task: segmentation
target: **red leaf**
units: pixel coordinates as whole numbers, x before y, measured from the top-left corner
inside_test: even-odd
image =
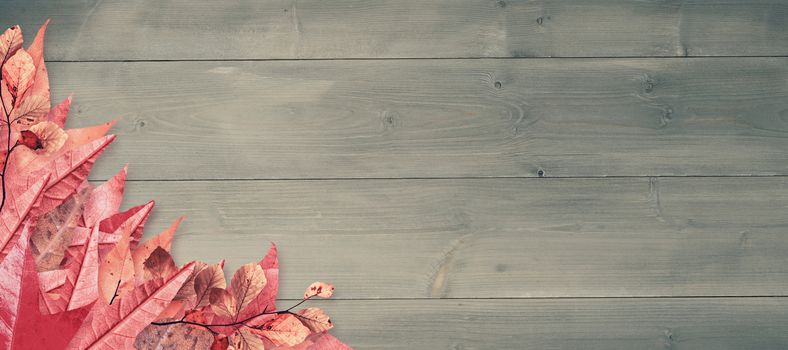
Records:
[[[229,346],[229,340],[227,336],[223,334],[216,334],[214,337],[214,341],[211,346],[210,350],[224,350],[228,348]]]
[[[136,336],[164,310],[193,270],[193,264],[188,264],[168,281],[151,281],[134,289],[131,293],[119,299],[111,305],[96,302],[82,325],[68,346],[69,349],[127,349],[133,347]]]
[[[98,238],[99,234],[97,226],[92,232],[88,244],[85,249],[70,259],[70,263],[66,267],[66,280],[62,286],[50,292],[43,296],[47,313],[52,314],[77,309],[89,305],[98,299]]]
[[[36,68],[33,60],[30,54],[24,49],[18,49],[15,54],[8,59],[2,67],[2,79],[6,84],[9,91],[12,95],[16,97],[15,107],[19,106],[24,98],[26,92],[32,85],[34,81]]]
[[[209,265],[195,275],[193,282],[194,298],[192,309],[199,309],[209,305],[210,301],[210,291],[215,288],[226,289],[226,283],[223,270],[220,264]]]
[[[281,345],[293,346],[303,342],[310,333],[310,330],[299,321],[297,317],[289,314],[280,314],[275,318],[263,324],[260,330],[252,329],[270,341],[276,346],[283,346]]]
[[[50,110],[47,116],[47,120],[54,122],[62,128],[64,128],[72,100],[72,95],[69,95],[66,99],[54,107],[50,109]]]
[[[66,153],[54,159],[48,166],[28,174],[19,186],[25,186],[47,175],[51,176],[51,180],[48,182],[39,207],[35,209],[32,215],[36,216],[45,213],[61,204],[76,191],[85,180],[96,159],[110,143],[114,140],[115,136],[107,136],[77,149]],[[12,174],[11,176],[19,176],[23,174]]]
[[[16,24],[5,31],[0,37],[0,63],[2,63],[13,55],[14,55],[17,50],[20,49],[23,43],[23,37],[21,28]]]
[[[120,207],[123,197],[128,166],[125,166],[120,172],[108,181],[93,189],[88,200],[85,204],[84,213],[83,212],[84,221],[87,227],[91,227],[101,220],[109,217],[117,213]]]
[[[128,229],[132,230],[131,236],[132,246],[136,246],[136,242],[142,237],[144,225],[148,218],[152,209],[155,205],[155,201],[151,201],[146,204],[131,208],[127,211],[116,214],[100,222],[100,230],[104,232],[108,232],[117,234],[121,234]]]
[[[39,202],[49,180],[49,175],[45,176],[28,188],[22,193],[17,195],[15,191],[11,190],[7,191],[6,205],[0,213],[0,218],[3,218],[0,222],[0,259],[7,254],[21,232],[21,224],[29,217],[29,213],[34,209]]]
[[[40,27],[32,44],[28,47],[28,51],[36,68],[34,84],[30,87],[29,95],[43,96],[49,103],[50,97],[50,91],[48,75],[44,61],[44,42],[46,29],[50,20],[48,18],[47,21]]]

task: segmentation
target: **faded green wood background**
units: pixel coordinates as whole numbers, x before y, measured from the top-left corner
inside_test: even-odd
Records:
[[[226,259],[229,270],[260,258],[272,240],[282,248],[281,298],[295,300],[312,280],[324,279],[338,285],[337,300],[319,303],[334,315],[336,336],[359,349],[788,349],[788,100],[788,0],[651,1],[619,0],[434,0],[229,0],[0,1],[1,25],[21,24],[28,34],[50,16],[46,53],[56,100],[76,94],[69,126],[78,127],[121,118],[114,130],[120,137],[95,168],[92,180],[104,180],[130,163],[126,207],[156,198],[158,204],[147,234],[154,234],[182,214],[188,215],[173,248],[178,261]]]

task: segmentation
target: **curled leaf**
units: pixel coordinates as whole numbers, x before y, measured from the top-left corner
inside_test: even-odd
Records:
[[[322,282],[313,282],[307,289],[304,295],[304,299],[308,299],[312,297],[317,296],[323,298],[329,298],[333,295],[334,289],[335,289],[333,285]]]
[[[51,154],[60,150],[65,143],[68,137],[65,131],[56,124],[48,121],[44,121],[30,127],[29,131],[35,134],[38,139],[37,148],[30,148],[46,154]]]

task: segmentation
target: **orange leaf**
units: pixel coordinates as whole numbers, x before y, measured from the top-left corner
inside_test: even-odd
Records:
[[[155,280],[135,288],[132,292],[110,305],[102,303],[95,303],[81,327],[69,344],[68,349],[126,349],[133,348],[136,336],[156,318],[168,305],[178,290],[193,271],[193,264],[188,264],[167,282]]]
[[[30,55],[24,48],[19,48],[5,63],[2,68],[2,80],[4,80],[11,94],[16,97],[15,107],[20,105],[27,91],[32,85],[34,81],[36,68]]]
[[[210,302],[212,310],[218,315],[225,317],[232,317],[236,315],[237,311],[236,302],[234,298],[227,290],[220,288],[213,288],[210,292]]]
[[[171,250],[171,244],[176,231],[183,219],[183,216],[177,220],[167,229],[163,231],[156,236],[144,242],[135,248],[132,252],[132,256],[136,278],[136,283],[141,284],[145,278],[143,271],[143,263],[157,247],[160,247],[167,251]]]
[[[316,296],[323,298],[329,298],[333,295],[334,289],[335,289],[333,285],[321,282],[315,282],[309,286],[306,291],[304,295],[304,299],[307,299]]]
[[[144,270],[145,280],[157,279],[160,278],[166,279],[179,271],[174,261],[169,253],[161,247],[157,247],[144,262]]]
[[[294,316],[290,314],[280,314],[275,318],[265,323],[260,330],[254,329],[252,330],[263,336],[277,346],[287,345],[288,346],[294,346],[304,341],[311,331]]]
[[[4,62],[13,55],[14,55],[17,50],[20,49],[23,43],[23,37],[21,28],[16,24],[5,31],[0,37],[0,63]]]
[[[299,311],[297,316],[302,323],[309,328],[312,332],[317,333],[323,332],[332,328],[333,324],[330,319],[328,315],[326,315],[322,309],[318,308],[307,308]]]
[[[255,299],[266,284],[266,278],[263,269],[257,263],[250,263],[242,266],[236,271],[231,281],[229,289],[233,296],[236,302],[236,309],[232,316],[238,316],[241,310]]]
[[[116,297],[122,297],[124,293],[134,288],[134,271],[133,264],[129,247],[131,231],[127,230],[120,241],[107,255],[102,258],[99,271],[99,293],[105,303],[109,304],[113,302]]]
[[[120,207],[123,197],[128,168],[128,166],[125,166],[119,173],[109,180],[92,190],[85,206],[83,216],[86,227],[91,227],[101,220],[109,217],[117,213]]]

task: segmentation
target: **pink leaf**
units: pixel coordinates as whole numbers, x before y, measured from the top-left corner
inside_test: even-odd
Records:
[[[32,85],[34,81],[36,68],[33,60],[30,54],[24,49],[18,49],[15,54],[8,59],[2,67],[2,79],[6,84],[9,91],[12,95],[16,97],[15,107],[19,106],[24,98],[26,92]]]
[[[309,286],[306,291],[304,295],[304,299],[308,299],[312,297],[317,296],[323,298],[329,298],[333,295],[334,289],[335,289],[333,285],[322,282],[315,282]]]
[[[275,318],[265,323],[260,330],[252,329],[270,341],[276,346],[283,346],[281,345],[293,346],[302,343],[310,333],[310,330],[305,326],[294,316],[290,314],[280,314]]]
[[[16,24],[5,31],[0,37],[0,64],[2,63],[16,53],[17,50],[20,49],[23,43],[23,37],[21,28]]]
[[[266,310],[270,311],[276,309],[275,303],[278,291],[278,280],[279,266],[277,248],[275,244],[272,244],[267,254],[259,263],[264,271],[267,283],[263,289],[257,296],[241,313],[239,318],[244,319],[258,314]],[[251,324],[258,325],[266,319],[261,317],[252,320]]]
[[[46,311],[50,314],[77,309],[89,305],[98,299],[98,238],[99,234],[97,226],[92,232],[88,244],[83,251],[77,253],[66,267],[66,280],[62,286],[44,295],[43,299],[47,307]]]
[[[231,293],[224,289],[220,288],[212,288],[210,292],[210,302],[212,310],[218,315],[224,317],[232,317],[237,315],[237,308],[235,299]]]
[[[230,337],[230,345],[232,345],[234,349],[241,350],[264,350],[265,347],[262,336],[258,333],[256,333],[249,329],[250,328],[241,327],[234,332]]]
[[[0,264],[0,348],[7,349],[11,349],[16,324],[18,316],[23,305],[20,302],[22,294],[23,279],[33,275],[34,283],[37,283],[37,276],[34,262],[28,248],[28,244],[29,232],[26,226],[5,257]]]
[[[145,222],[146,222],[155,203],[154,201],[151,201],[146,204],[131,208],[127,211],[116,214],[100,222],[100,230],[104,232],[108,232],[117,234],[121,234],[128,229],[132,230],[131,236],[132,240],[132,243],[137,242],[142,236]],[[132,244],[132,246],[136,246],[136,244]]]
[[[73,95],[69,95],[66,99],[57,105],[55,107],[51,108],[47,116],[48,120],[57,124],[62,128],[64,128],[70,108],[71,103]]]
[[[48,102],[50,99],[50,89],[48,75],[44,61],[44,47],[45,33],[50,19],[48,19],[39,29],[33,43],[29,46],[28,51],[36,68],[34,85],[30,88],[29,95],[43,96]]]
[[[99,275],[98,279],[99,293],[105,303],[110,304],[118,297],[122,297],[126,292],[131,291],[134,287],[134,269],[130,249],[131,230],[127,230],[123,235],[122,239],[114,246],[107,255],[102,257],[99,267]]]
[[[68,349],[128,349],[133,347],[136,336],[164,310],[193,270],[193,264],[188,264],[168,281],[152,281],[138,287],[128,294],[111,305],[96,302],[82,326],[68,345]]]
[[[13,190],[7,191],[6,205],[0,213],[0,218],[3,218],[0,222],[0,259],[8,253],[19,235],[22,223],[28,218],[30,212],[37,206],[49,180],[49,176],[45,175],[22,193],[18,195]],[[21,187],[17,187],[16,190],[21,190]]]
[[[313,332],[318,333],[323,332],[332,328],[333,324],[328,315],[326,315],[322,309],[316,308],[307,308],[299,311],[297,316],[299,320]]]
[[[267,283],[263,269],[258,264],[250,263],[242,266],[235,272],[228,290],[233,296],[236,303],[233,316],[238,316],[241,310],[251,303],[255,299],[266,284]]]
[[[178,272],[178,269],[169,253],[161,247],[157,247],[144,262],[144,268],[145,280],[160,279],[166,279]]]
[[[128,166],[125,166],[120,172],[108,181],[93,189],[85,205],[84,212],[84,220],[87,227],[91,227],[101,220],[109,217],[117,213],[120,207],[123,197]]]
[[[87,197],[88,190],[78,191],[61,205],[39,218],[31,235],[31,248],[36,259],[36,265],[40,272],[59,269],[64,259],[66,250],[73,240],[75,233],[79,230],[77,226],[82,215],[83,204]],[[86,233],[84,235],[83,244],[87,242],[90,232],[85,228]]]

